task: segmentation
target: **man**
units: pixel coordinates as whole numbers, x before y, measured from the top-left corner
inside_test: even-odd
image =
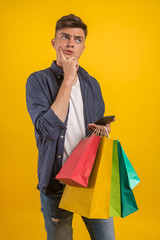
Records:
[[[78,60],[83,52],[85,47],[84,43],[87,35],[87,27],[80,18],[71,14],[58,19],[56,26],[55,37],[51,42],[56,51],[56,61],[53,61],[51,67],[31,74],[27,80],[26,89],[27,108],[35,128],[35,134],[37,146],[39,151],[38,162],[38,176],[39,182],[37,187],[40,191],[41,205],[41,210],[43,213],[48,240],[72,240],[72,220],[73,214],[58,207],[63,192],[64,186],[55,177],[68,157],[81,139],[85,138],[90,132],[94,130],[96,126],[94,122],[102,117],[104,113],[104,104],[100,88],[98,82],[83,69],[79,64]],[[82,217],[90,234],[92,240],[115,240],[114,233],[113,219],[89,219]],[[110,122],[106,126],[110,133]]]

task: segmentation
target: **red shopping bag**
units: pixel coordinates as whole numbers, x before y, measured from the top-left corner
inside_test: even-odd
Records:
[[[82,186],[87,187],[89,178],[96,156],[98,148],[100,141],[100,136],[95,136],[93,133],[91,136],[80,141],[67,160],[56,177],[56,179],[60,180],[63,183],[73,186]]]

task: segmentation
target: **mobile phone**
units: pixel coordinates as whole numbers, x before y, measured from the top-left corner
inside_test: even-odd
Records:
[[[106,116],[100,119],[95,122],[96,125],[106,125],[107,123],[112,121],[115,117],[114,115],[110,116]]]

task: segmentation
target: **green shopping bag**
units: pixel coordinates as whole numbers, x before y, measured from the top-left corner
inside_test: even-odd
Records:
[[[113,142],[112,159],[112,169],[111,186],[110,202],[109,215],[111,217],[121,217],[121,202],[120,187],[120,183],[119,166],[118,151],[117,144],[117,140],[114,140]]]
[[[124,151],[122,147],[121,146],[122,153],[126,168],[128,177],[129,179],[129,184],[132,190],[140,181],[140,180],[133,167]]]
[[[137,206],[132,189],[140,182],[140,180],[135,171],[124,151],[119,141],[114,139],[113,143],[112,160],[112,169],[111,186],[110,203],[109,216],[112,217],[124,217],[138,210]]]
[[[120,142],[117,142],[118,150],[119,167],[120,179],[120,183],[121,201],[121,217],[125,217],[138,210],[138,209],[134,196],[132,189],[130,186],[128,174],[126,164],[123,153],[123,150],[121,146]]]

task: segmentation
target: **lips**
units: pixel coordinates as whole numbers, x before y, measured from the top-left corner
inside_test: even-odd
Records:
[[[64,52],[71,55],[72,53],[73,55],[73,51],[69,50],[64,50]]]

